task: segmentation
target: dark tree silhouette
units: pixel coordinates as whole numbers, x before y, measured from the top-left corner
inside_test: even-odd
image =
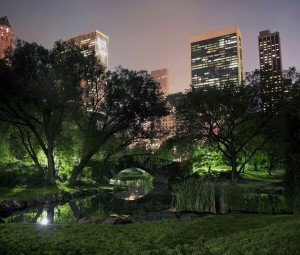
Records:
[[[198,88],[193,88],[187,92],[177,109],[178,114],[179,128],[181,134],[189,137],[193,140],[209,141],[212,145],[214,144],[227,160],[231,168],[232,181],[236,181],[238,176],[243,170],[246,164],[267,141],[269,137],[265,136],[260,143],[256,143],[256,147],[252,147],[251,151],[247,156],[243,153],[246,146],[260,135],[270,120],[276,113],[281,98],[277,97],[276,101],[278,104],[272,104],[272,107],[268,107],[262,99],[262,92],[260,86],[253,84],[248,86],[224,85],[219,87],[213,86],[209,86]],[[264,95],[264,99],[268,95]]]
[[[167,112],[162,94],[159,91],[159,86],[146,71],[133,71],[119,67],[115,71],[107,73],[105,81],[99,80],[94,80],[91,84],[94,92],[92,98],[92,102],[91,107],[86,108],[85,112],[78,116],[77,123],[79,128],[82,132],[82,150],[79,164],[73,169],[70,180],[70,185],[74,185],[80,173],[94,155],[100,150],[104,151],[109,156],[131,144],[137,140],[156,136],[159,131],[155,124],[157,119],[167,114]]]
[[[99,76],[104,73],[104,69],[97,60],[92,52],[88,55],[84,55],[82,50],[72,43],[60,42],[56,42],[53,49],[49,50],[35,43],[29,43],[21,40],[17,40],[14,50],[7,53],[7,58],[0,62],[0,97],[1,102],[0,107],[0,120],[8,123],[14,126],[18,131],[22,142],[26,150],[38,168],[42,169],[42,166],[38,159],[37,154],[38,150],[42,150],[47,159],[48,175],[50,183],[54,181],[55,173],[54,152],[57,140],[62,131],[62,125],[66,118],[79,109],[82,105],[82,97],[83,93],[80,84],[82,80],[90,80],[92,76]]]

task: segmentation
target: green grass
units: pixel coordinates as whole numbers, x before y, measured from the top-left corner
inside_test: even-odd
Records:
[[[278,170],[271,173],[273,174],[269,175],[267,171],[245,171],[245,173],[241,173],[241,177],[243,177],[243,179],[250,181],[256,181],[260,182],[261,181],[266,182],[270,184],[276,184],[279,179],[280,181],[283,177],[284,173],[285,172]]]
[[[243,187],[254,188],[259,188],[275,190],[283,190],[283,178],[284,172],[282,171],[274,171],[271,176],[265,171],[260,171],[262,172],[256,171],[257,172],[251,171],[245,171],[247,172],[241,174],[239,179],[238,184]]]
[[[38,187],[22,187],[4,188],[0,188],[0,200],[8,200],[17,198],[26,200],[34,198],[41,195],[51,194],[52,193],[57,192],[60,190],[69,191],[71,190],[67,187],[62,185],[50,185],[52,186]]]
[[[235,255],[248,254],[272,255],[281,254],[300,254],[300,244],[298,240],[300,235],[300,217],[288,215],[273,216],[259,215],[227,215],[202,218],[143,223],[126,225],[53,225],[45,226],[30,224],[0,224],[0,253],[9,255],[16,254],[80,254],[84,255],[95,254],[111,254],[115,255],[122,254],[198,254],[213,255],[222,254]]]
[[[99,185],[95,186],[82,186],[71,188],[65,185],[61,184],[53,184],[55,185],[50,185],[42,187],[23,187],[3,188],[5,187],[0,188],[0,201],[3,200],[12,200],[17,198],[23,200],[29,201],[33,200],[37,197],[43,195],[52,194],[61,190],[68,192],[75,190],[82,189],[89,189],[94,188],[101,189],[99,188],[106,189],[112,189],[112,187],[100,186]]]

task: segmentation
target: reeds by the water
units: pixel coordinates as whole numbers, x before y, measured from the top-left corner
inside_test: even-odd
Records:
[[[280,213],[289,212],[290,210],[285,204],[283,197],[275,194],[259,194],[254,192],[249,189],[242,188],[235,184],[228,182],[204,182],[198,179],[187,179],[172,186],[172,207],[179,211],[193,211],[209,213],[247,212],[248,213]]]

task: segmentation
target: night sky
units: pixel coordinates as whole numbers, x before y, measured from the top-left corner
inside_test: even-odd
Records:
[[[96,29],[109,36],[110,41],[109,50],[109,68],[113,69],[119,65],[128,68],[138,70],[143,69],[149,71],[162,68],[169,68],[171,82],[170,87],[171,92],[183,91],[189,88],[190,80],[190,52],[189,37],[230,26],[238,25],[243,35],[244,71],[249,71],[259,68],[258,59],[258,45],[257,38],[260,31],[269,29],[273,32],[279,31],[281,36],[283,67],[295,66],[299,71],[300,67],[300,0],[0,0],[0,17],[7,16],[14,32],[15,37],[32,42],[36,42],[48,48],[52,48],[54,42],[60,39],[64,39]]]

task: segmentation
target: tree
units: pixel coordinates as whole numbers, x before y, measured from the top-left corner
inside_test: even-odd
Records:
[[[206,142],[207,143],[200,143],[198,147],[195,151],[193,155],[194,168],[195,168],[198,172],[200,168],[202,171],[204,167],[207,168],[207,173],[210,174],[214,167],[221,166],[219,165],[224,165],[222,158],[222,155],[219,150],[216,150],[215,147],[211,146],[210,144]]]
[[[238,176],[243,170],[246,164],[267,141],[271,135],[263,139],[260,144],[257,144],[247,156],[243,155],[243,151],[248,144],[261,134],[267,124],[277,111],[277,107],[281,100],[280,96],[275,99],[278,104],[265,104],[266,100],[262,100],[262,97],[266,98],[269,95],[263,93],[260,86],[254,84],[246,86],[236,86],[232,84],[227,84],[219,87],[213,86],[209,86],[197,88],[191,88],[185,95],[177,109],[177,116],[180,128],[179,129],[181,134],[190,137],[191,140],[206,140],[216,147],[224,156],[228,161],[228,163],[231,167],[231,176],[233,181],[237,180]]]
[[[17,39],[14,51],[8,52],[7,59],[1,61],[0,74],[0,121],[6,122],[12,125],[18,130],[20,138],[24,147],[38,168],[42,169],[42,165],[37,156],[38,150],[42,150],[47,159],[48,175],[49,181],[53,182],[55,175],[55,170],[54,153],[57,140],[62,131],[63,122],[82,106],[82,97],[83,93],[80,85],[83,80],[90,80],[92,76],[99,76],[104,73],[104,69],[91,51],[89,55],[84,55],[82,50],[73,43],[61,42],[56,42],[53,49],[49,50],[35,43],[29,43]]]
[[[77,123],[82,136],[82,147],[79,164],[72,170],[70,181],[70,185],[74,185],[78,176],[94,155],[100,150],[109,157],[119,150],[128,146],[139,139],[143,139],[155,136],[158,131],[154,124],[156,119],[161,117],[167,114],[162,94],[159,91],[159,86],[146,71],[133,71],[119,67],[115,71],[107,73],[105,82],[98,79],[94,79],[89,81],[94,90],[92,107],[84,109],[77,119]],[[112,146],[111,141],[114,141]]]
[[[283,145],[284,157],[286,166],[285,175],[285,193],[289,203],[295,212],[298,213],[300,212],[300,111],[299,113],[300,105],[300,73],[293,67],[284,72],[284,76],[287,82],[289,90],[287,94],[288,99],[281,113],[282,115],[282,119],[283,141]]]

